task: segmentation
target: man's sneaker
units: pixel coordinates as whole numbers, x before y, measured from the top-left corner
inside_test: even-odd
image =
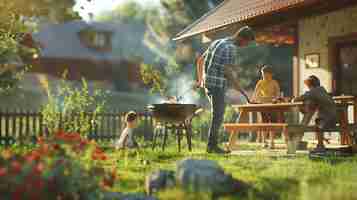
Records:
[[[317,145],[316,148],[311,151],[311,153],[326,153],[327,150],[326,149],[324,145]]]
[[[213,148],[208,148],[207,151],[209,153],[223,154],[227,154],[231,152],[229,151],[227,151],[218,147],[211,147]]]

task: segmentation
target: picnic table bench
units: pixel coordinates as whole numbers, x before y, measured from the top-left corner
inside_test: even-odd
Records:
[[[346,144],[350,145],[352,142],[351,135],[350,133],[357,128],[356,124],[357,114],[357,97],[349,96],[339,96],[334,98],[339,110],[339,121],[335,128],[326,130],[318,130],[315,126],[311,126],[300,124],[293,124],[285,123],[283,116],[283,112],[289,112],[299,110],[306,105],[302,102],[296,102],[292,103],[288,102],[278,103],[253,104],[239,105],[233,105],[233,107],[239,112],[240,116],[246,115],[250,112],[274,112],[278,114],[278,123],[242,123],[239,119],[237,123],[225,123],[224,126],[225,130],[230,134],[228,145],[228,148],[232,148],[235,143],[236,139],[235,135],[241,132],[270,131],[281,132],[288,138],[286,139],[293,138],[296,134],[294,133],[300,133],[321,131],[326,132],[341,132],[341,144]],[[349,124],[348,119],[348,109],[349,105],[354,107],[354,123]]]
[[[224,123],[224,128],[230,135],[228,145],[228,149],[232,149],[235,141],[233,137],[241,132],[252,131],[273,131],[282,132],[286,135],[288,140],[294,140],[306,132],[314,132],[319,131],[315,126],[312,125],[306,126],[299,124],[277,123]],[[352,132],[357,131],[357,124],[352,123],[345,125],[337,125],[333,128],[324,129],[320,131],[327,132],[341,132],[346,131],[353,134],[349,134],[352,135],[356,134]]]

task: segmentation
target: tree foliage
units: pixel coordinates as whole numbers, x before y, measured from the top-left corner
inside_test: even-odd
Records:
[[[155,63],[143,63],[141,71],[144,82],[151,86],[152,91],[158,92],[162,94],[168,89],[171,80],[175,77],[177,72],[192,71],[192,65],[194,58],[194,53],[193,49],[200,49],[199,42],[189,42],[179,46],[171,40],[175,35],[184,28],[192,23],[196,20],[211,8],[223,0],[202,0],[198,1],[190,0],[161,0],[159,6],[144,6],[132,0],[133,1],[127,1],[111,11],[97,18],[102,21],[119,22],[125,24],[139,24],[146,27],[142,29],[145,31],[143,38],[136,38],[142,40],[143,47],[148,46],[157,56]],[[126,47],[121,50],[127,51]],[[158,78],[159,75],[163,77]]]
[[[19,20],[23,20],[24,18],[28,18],[41,17],[46,19],[52,22],[62,22],[74,19],[80,19],[79,14],[72,9],[75,4],[75,0],[10,0],[0,1],[1,24],[8,22],[6,16],[11,17],[15,16]]]
[[[224,0],[202,0],[198,1],[192,0],[160,0],[161,4],[165,11],[165,16],[167,17],[161,19],[167,21],[162,24],[166,25],[166,31],[172,37],[179,32],[184,28],[189,25],[202,16],[212,8],[216,6]]]
[[[163,66],[159,63],[149,67],[147,62],[142,65],[142,76],[145,82],[155,91],[163,92],[163,88],[168,89],[170,82],[164,80],[171,80],[178,75],[172,76],[172,72],[180,72],[180,74],[194,72],[195,58],[197,52],[201,52],[206,48],[196,37],[182,42],[177,43],[171,40],[178,33],[198,19],[210,10],[224,1],[222,0],[160,0],[160,7],[144,7],[130,0],[126,4],[121,5],[108,15],[107,21],[118,21],[128,23],[137,23],[139,20],[145,27],[147,38],[141,38],[146,44],[150,44],[158,56],[165,59],[165,63],[162,68],[156,66]],[[282,88],[288,92],[291,76],[288,76],[291,57],[291,49],[284,47],[278,48],[267,45],[263,45],[257,46],[253,45],[248,48],[241,49],[239,59],[241,62],[238,71],[240,75],[239,80],[243,88],[253,89],[259,77],[259,66],[263,64],[270,64],[277,72],[283,86]],[[164,78],[158,78],[159,73]],[[286,55],[281,59],[280,55]]]
[[[18,75],[23,74],[25,68],[21,68],[20,71],[12,69],[10,63],[15,63],[13,62],[22,63],[21,58],[23,59],[36,53],[36,51],[28,40],[32,39],[27,37],[32,33],[38,22],[44,21],[56,23],[80,18],[77,12],[74,12],[72,8],[75,4],[75,0],[2,0],[0,3],[0,88],[6,91],[14,87],[20,76]]]
[[[121,4],[112,10],[104,13],[97,17],[97,20],[102,21],[113,21],[122,23],[127,24],[139,23],[144,24],[145,22],[146,16],[149,12],[152,9],[145,7],[145,8],[140,4],[132,0],[129,0]]]

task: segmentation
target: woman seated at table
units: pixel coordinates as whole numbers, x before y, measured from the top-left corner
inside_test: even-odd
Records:
[[[304,101],[307,106],[308,110],[304,112],[310,112],[311,116],[316,110],[317,114],[317,118],[315,121],[317,128],[321,130],[318,131],[316,136],[318,140],[317,150],[324,150],[324,145],[323,143],[324,139],[322,131],[329,128],[333,128],[336,126],[337,118],[337,108],[332,96],[330,96],[324,87],[320,86],[320,81],[318,77],[311,75],[304,82],[308,89],[309,90],[302,95],[293,99],[293,102],[300,101]],[[307,126],[310,121],[311,117],[305,119],[305,115],[302,124]]]
[[[253,101],[257,103],[272,103],[274,99],[275,99],[279,98],[280,94],[280,88],[279,83],[275,80],[273,78],[273,71],[271,67],[267,65],[264,65],[261,70],[262,78],[262,80],[259,80],[256,86],[253,97]],[[277,117],[271,113],[267,113],[263,112],[264,113],[260,113],[259,120],[265,123],[268,123],[277,122]],[[265,143],[266,141],[266,137],[268,133],[264,132],[259,132],[258,135],[258,141],[261,142]],[[270,132],[271,146],[271,148],[274,148],[274,140],[275,133]]]

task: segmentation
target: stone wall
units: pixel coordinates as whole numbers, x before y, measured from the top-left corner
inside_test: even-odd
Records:
[[[357,5],[349,8],[343,9],[318,16],[304,18],[299,21],[299,44],[300,70],[299,93],[303,93],[305,90],[303,80],[308,76],[313,74],[318,76],[321,80],[322,85],[326,87],[328,91],[332,91],[332,66],[329,66],[329,61],[328,57],[329,53],[328,42],[329,38],[342,36],[357,32]],[[320,53],[320,68],[306,68],[304,59],[305,55],[312,53]]]

